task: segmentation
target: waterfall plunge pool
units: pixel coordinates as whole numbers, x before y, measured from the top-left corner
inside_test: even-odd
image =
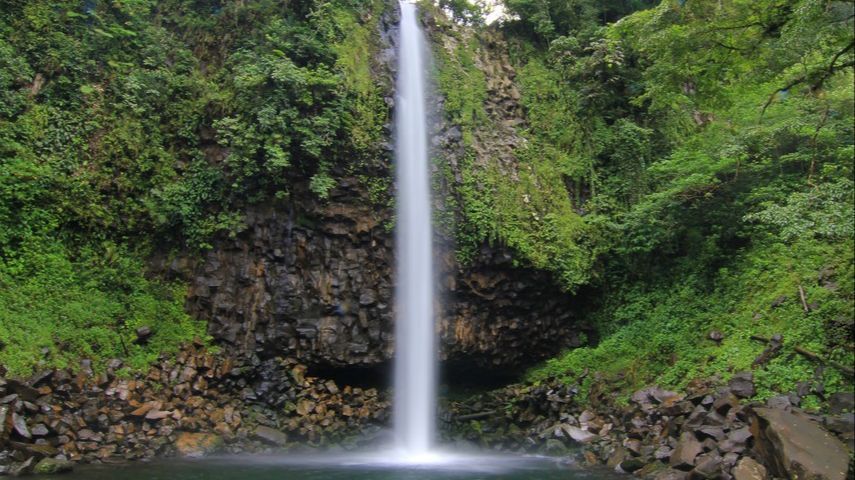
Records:
[[[423,463],[401,463],[393,453],[372,452],[363,454],[312,453],[304,455],[294,454],[278,456],[234,456],[210,457],[195,460],[165,459],[121,465],[79,465],[74,472],[60,476],[67,480],[336,480],[570,480],[576,479],[601,480],[617,479],[618,475],[602,468],[584,468],[548,457],[518,456],[511,454],[482,454],[462,455],[438,453]],[[39,479],[58,478],[55,476],[37,476],[29,478]]]

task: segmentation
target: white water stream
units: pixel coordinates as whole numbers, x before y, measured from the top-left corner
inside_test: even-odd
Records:
[[[397,191],[396,244],[396,285],[395,298],[396,324],[393,422],[397,449],[402,460],[415,462],[428,461],[434,456],[432,450],[435,434],[437,367],[435,319],[433,309],[433,275],[432,234],[425,95],[426,85],[425,81],[427,46],[418,23],[415,5],[402,0],[401,9],[398,75],[397,81],[395,154]]]

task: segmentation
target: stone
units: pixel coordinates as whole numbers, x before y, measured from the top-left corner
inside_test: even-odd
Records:
[[[141,417],[146,415],[150,410],[155,409],[159,409],[162,404],[161,402],[157,402],[151,401],[153,402],[147,402],[137,408],[131,412],[131,415]]]
[[[561,428],[569,438],[579,443],[589,443],[599,438],[599,436],[577,427],[570,425],[566,424],[562,424]]]
[[[767,472],[765,467],[752,458],[746,456],[746,457],[741,458],[732,471],[735,480],[767,480]]]
[[[7,379],[7,391],[18,396],[20,399],[31,402],[36,401],[40,396],[40,395],[37,389],[21,381],[14,379]]]
[[[733,394],[739,398],[752,398],[756,393],[753,378],[753,374],[749,372],[744,372],[734,375],[728,383],[728,387]]]
[[[555,456],[562,456],[567,453],[567,449],[563,443],[559,440],[555,439],[547,439],[545,446],[545,450],[547,454]]]
[[[218,435],[205,433],[180,432],[175,441],[175,446],[180,456],[193,457],[199,457],[215,453],[223,449],[224,445],[223,438]]]
[[[680,437],[679,441],[670,458],[669,464],[673,467],[682,470],[691,470],[694,466],[695,459],[703,450],[703,445],[695,437],[693,433],[689,432],[684,432]]]
[[[27,439],[31,439],[32,435],[27,426],[26,421],[24,417],[15,412],[12,412],[11,417],[12,427],[17,434]]]
[[[599,460],[596,454],[588,449],[583,452],[583,457],[585,460],[586,465],[590,466],[594,466],[599,464]]]
[[[645,462],[638,458],[632,457],[620,462],[619,466],[620,470],[624,472],[631,473],[635,472],[639,470],[645,466]]]
[[[732,430],[727,434],[727,438],[735,444],[744,446],[747,442],[752,436],[751,429],[748,427],[743,427],[743,428]]]
[[[853,412],[855,409],[855,394],[852,392],[838,392],[830,396],[828,401],[830,414],[838,414],[846,412]]]
[[[739,453],[731,452],[727,452],[723,457],[723,464],[726,470],[735,466],[740,457]]]
[[[65,459],[43,458],[37,463],[33,469],[33,473],[38,474],[57,474],[73,471],[73,463]]]
[[[161,420],[170,416],[172,413],[171,411],[151,410],[145,414],[145,418],[149,420]]]
[[[22,452],[26,452],[29,456],[33,456],[37,458],[52,457],[58,453],[57,448],[47,443],[28,443],[10,442],[10,444],[14,449]]]
[[[719,455],[712,453],[707,453],[697,457],[695,468],[690,473],[690,478],[699,480],[706,479],[717,478],[721,472],[722,459]]]
[[[670,458],[672,453],[672,449],[666,445],[664,445],[659,447],[655,450],[653,455],[655,459],[662,461],[666,461]]]
[[[31,387],[36,388],[46,384],[50,381],[54,373],[54,370],[43,370],[32,375],[27,382]]]
[[[606,463],[608,467],[613,469],[617,467],[629,456],[628,451],[624,448],[618,445],[614,450],[609,456]]]
[[[288,438],[286,433],[280,431],[266,426],[260,425],[254,429],[254,437],[267,443],[278,446],[286,446]]]
[[[710,438],[716,441],[719,441],[725,438],[725,433],[723,427],[717,426],[703,426],[695,430],[699,437]]]
[[[769,398],[766,403],[767,407],[771,408],[784,409],[788,409],[792,407],[792,404],[788,395],[778,395]]]
[[[806,418],[783,410],[763,408],[755,408],[751,428],[752,433],[755,439],[754,450],[758,457],[769,469],[773,476],[787,478],[798,478],[802,480],[844,480],[847,475],[849,457],[846,447],[836,438]]]
[[[10,410],[10,406],[0,404],[0,448],[8,438],[12,430]]]
[[[727,413],[731,409],[739,405],[739,399],[732,391],[728,390],[720,393],[715,399],[712,405],[712,409],[716,412],[723,415]]]
[[[153,335],[153,332],[151,328],[147,326],[142,326],[136,329],[136,338],[134,341],[134,343],[141,345],[147,344]]]
[[[623,441],[623,446],[627,448],[632,454],[636,455],[640,455],[642,447],[642,443],[641,440],[633,438],[628,438]]]
[[[30,472],[32,468],[34,457],[28,457],[24,462],[14,464],[10,467],[8,471],[9,475],[15,477],[24,475]]]
[[[688,476],[688,472],[673,469],[669,468],[658,473],[654,478],[654,480],[685,480]]]
[[[660,462],[653,462],[645,465],[641,468],[633,473],[635,477],[651,479],[653,478],[662,471],[668,468],[666,465]]]
[[[855,431],[855,414],[850,412],[826,417],[824,419],[824,424],[830,431],[841,434],[846,434]]]
[[[360,294],[359,301],[360,306],[366,306],[373,305],[376,301],[377,297],[375,292],[371,290],[366,290]]]

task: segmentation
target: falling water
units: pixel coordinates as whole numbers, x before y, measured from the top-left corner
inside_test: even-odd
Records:
[[[394,421],[397,446],[403,456],[416,460],[429,456],[434,436],[436,401],[436,339],[433,306],[432,237],[425,101],[425,70],[426,44],[418,24],[415,4],[401,1],[400,37],[396,108],[396,129],[397,225],[396,238],[397,260],[395,304],[396,314],[396,335]]]

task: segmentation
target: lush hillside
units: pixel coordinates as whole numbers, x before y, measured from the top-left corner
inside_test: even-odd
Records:
[[[138,367],[189,338],[205,335],[205,327],[183,313],[183,285],[166,283],[147,274],[146,261],[152,252],[197,251],[210,248],[212,237],[239,230],[244,206],[287,198],[296,189],[308,189],[323,199],[335,184],[336,174],[377,157],[387,110],[377,83],[371,80],[372,56],[382,2],[347,1],[325,2],[301,1],[208,2],[186,1],[5,1],[0,2],[0,245],[0,362],[19,374],[39,365],[64,365],[88,356],[97,360],[120,356]],[[136,327],[149,326],[155,333],[146,347],[134,344]]]
[[[530,372],[533,379],[597,369],[628,389],[650,382],[679,386],[697,376],[722,375],[755,366],[762,396],[810,379],[830,392],[851,382],[833,364],[851,364],[853,303],[853,3],[821,0],[688,2],[561,0],[506,0],[510,17],[499,25],[483,26],[479,10],[465,0],[438,1],[451,18],[425,2],[434,29],[435,79],[447,123],[459,129],[460,150],[453,166],[438,157],[439,224],[455,241],[459,260],[465,266],[486,242],[510,247],[518,263],[551,272],[598,331],[591,347],[575,350]],[[306,194],[324,200],[342,175],[357,175],[377,202],[387,205],[389,178],[365,174],[365,165],[384,160],[388,109],[375,69],[380,16],[390,5],[379,0],[216,2],[212,1],[30,2],[5,0],[0,17],[0,360],[18,374],[37,367],[119,357],[135,368],[188,339],[205,336],[205,326],[184,314],[184,284],[165,281],[147,266],[152,255],[192,254],[212,248],[213,239],[241,231],[245,209]],[[484,49],[499,51],[513,71],[511,86],[496,82]],[[521,116],[496,120],[492,97],[498,87],[510,95]],[[760,366],[753,363],[766,346],[750,336],[768,337],[783,334],[783,350]],[[155,331],[147,345],[135,340],[139,326]],[[823,357],[826,370],[816,373],[817,359],[796,352],[796,347]],[[513,132],[514,141],[495,148],[497,132]],[[512,161],[492,155],[511,147]]]
[[[796,346],[846,366],[852,363],[853,271],[853,8],[852,2],[801,1],[616,3],[608,12],[598,9],[598,2],[512,0],[505,3],[515,17],[500,26],[480,27],[482,40],[498,29],[507,37],[527,122],[519,130],[527,141],[516,150],[519,176],[495,175],[488,162],[468,162],[454,200],[461,205],[456,237],[463,260],[471,242],[492,241],[513,246],[522,261],[553,271],[598,326],[597,346],[573,351],[530,373],[534,379],[593,370],[621,379],[626,390],[652,381],[679,387],[693,378],[749,369],[766,346],[750,337],[783,334],[783,351],[756,369],[762,395],[793,389],[798,381],[811,381],[828,392],[852,383],[832,365],[814,375],[818,362],[794,351]],[[439,55],[438,89],[446,96],[446,115],[472,131],[490,123],[479,110],[486,86],[480,68],[464,54],[449,55],[445,47]],[[458,42],[475,55],[478,39]],[[713,330],[724,335],[720,343],[707,338]],[[468,18],[459,2],[454,4],[460,20]],[[473,137],[463,134],[463,143],[471,145]]]

